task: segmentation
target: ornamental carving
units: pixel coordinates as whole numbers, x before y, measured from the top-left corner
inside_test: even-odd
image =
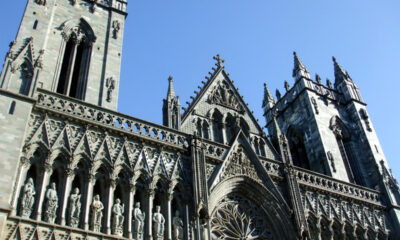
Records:
[[[27,182],[23,188],[23,192],[21,204],[21,214],[20,212],[21,217],[29,218],[32,212],[34,202],[35,194],[36,194],[34,185],[33,180],[32,178],[29,178]]]
[[[218,240],[222,239],[227,240],[251,240],[255,239],[259,240],[266,239],[272,239],[272,235],[266,222],[266,217],[263,211],[253,203],[246,199],[237,196],[233,196],[222,201],[214,212],[211,219],[211,238],[214,240]]]
[[[232,109],[239,112],[244,112],[244,110],[241,104],[239,99],[238,99],[236,94],[231,89],[226,81],[222,81],[222,83],[215,87],[215,88],[211,93],[209,97],[209,102],[213,104],[218,104]]]
[[[237,147],[236,151],[232,153],[228,160],[228,163],[221,177],[225,178],[238,175],[244,175],[252,178],[258,181],[260,179],[259,178],[255,169],[251,161],[246,155],[244,152],[243,148],[241,145]]]

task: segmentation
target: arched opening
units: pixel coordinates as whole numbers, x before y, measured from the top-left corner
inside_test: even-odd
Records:
[[[203,121],[202,129],[203,133],[203,138],[208,139],[209,139],[210,135],[209,137],[209,125],[207,121]]]
[[[289,127],[287,135],[288,137],[289,146],[292,158],[293,163],[296,167],[297,166],[307,169],[310,169],[310,165],[305,146],[304,141],[302,134],[293,127]]]
[[[87,75],[89,67],[92,44],[95,40],[94,34],[91,28],[82,18],[78,23],[70,22],[64,27],[63,36],[65,41],[64,46],[64,50],[60,67],[58,82],[56,90],[58,93],[79,99],[84,100],[87,82]]]
[[[334,134],[340,151],[341,156],[343,160],[346,170],[350,182],[355,182],[361,185],[366,185],[362,180],[358,164],[354,156],[352,144],[351,136],[346,126],[343,122],[339,117],[336,116],[331,119],[331,125],[330,127]]]
[[[226,140],[226,142],[229,144],[231,142],[235,135],[235,118],[229,113],[228,113],[226,118],[225,121]]]
[[[223,122],[222,123],[223,115],[217,110],[215,110],[212,116],[212,124],[213,140],[216,142],[223,143],[223,134],[222,130]]]

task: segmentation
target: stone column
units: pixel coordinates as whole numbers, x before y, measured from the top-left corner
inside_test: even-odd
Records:
[[[189,207],[187,203],[185,203],[185,215],[186,225],[186,229],[187,239],[190,239],[191,233],[190,225],[189,214]]]
[[[224,144],[228,144],[226,143],[227,139],[226,128],[226,124],[223,123],[219,126],[221,127],[222,139],[222,143]]]
[[[151,188],[147,190],[148,204],[148,210],[147,214],[148,224],[148,239],[151,240],[153,239],[152,234],[152,225],[153,207],[153,201],[155,194],[155,193],[154,189]]]
[[[91,174],[89,174],[86,190],[86,201],[84,205],[85,206],[84,219],[84,230],[89,230],[89,226],[90,206],[92,201],[93,189],[95,182],[95,176]]]
[[[15,189],[16,189],[15,193],[13,197],[11,207],[12,207],[11,216],[16,216],[17,214],[17,207],[18,201],[23,183],[23,179],[27,178],[26,177],[26,175],[30,165],[30,163],[28,159],[24,157],[21,158],[20,169],[18,175],[18,179],[16,183]],[[37,181],[37,179],[34,180]]]
[[[168,208],[167,220],[168,228],[167,227],[168,235],[168,240],[172,240],[172,226],[171,222],[172,217],[171,210],[171,202],[173,198],[173,194],[168,194],[167,208]]]
[[[46,186],[48,186],[50,178],[50,176],[52,172],[52,167],[50,164],[46,163],[45,164],[44,168],[45,170],[43,174],[42,181],[42,183],[40,189],[40,191],[38,201],[36,216],[36,218],[39,222],[41,220],[42,210],[44,200],[44,196],[46,192]]]
[[[71,186],[74,176],[74,171],[71,169],[67,169],[65,172],[66,178],[64,192],[61,210],[61,225],[66,225],[66,211],[68,204],[68,198],[69,194],[71,191]]]
[[[112,214],[112,210],[114,199],[114,191],[116,186],[116,182],[115,179],[110,179],[109,189],[108,193],[107,208],[106,227],[106,232],[107,234],[111,234],[111,224]]]
[[[129,239],[132,239],[133,236],[132,231],[132,222],[133,220],[132,215],[134,203],[134,198],[136,189],[134,184],[130,184],[129,202],[128,209],[128,235]]]
[[[65,93],[68,97],[69,95],[73,73],[75,66],[74,68],[76,58],[77,50],[79,43],[80,42],[76,39],[75,38],[73,50],[70,60],[70,62],[68,72],[67,80],[66,93]]]

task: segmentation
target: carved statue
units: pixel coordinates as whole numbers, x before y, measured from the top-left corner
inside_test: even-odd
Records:
[[[124,218],[123,213],[124,215],[124,204],[121,205],[120,203],[121,203],[120,199],[116,199],[116,203],[114,205],[112,209],[113,217],[113,233],[117,235],[122,236],[123,232],[123,228]]]
[[[184,228],[183,222],[179,216],[179,211],[176,211],[175,213],[175,217],[173,219],[173,239],[176,240],[183,240],[183,226]]]
[[[165,219],[161,213],[160,212],[160,206],[156,206],[156,211],[153,215],[153,232],[154,240],[163,240],[164,238],[164,229]]]
[[[23,188],[23,194],[21,204],[21,217],[29,218],[33,209],[34,199],[35,194],[36,194],[34,185],[33,180],[32,178],[29,178],[27,182]]]
[[[69,208],[70,226],[73,227],[78,227],[80,214],[81,210],[81,204],[80,199],[81,201],[81,196],[79,193],[79,189],[77,188],[75,188],[73,193],[70,196],[70,210]]]
[[[51,183],[51,187],[47,190],[46,196],[47,202],[46,200],[45,217],[45,221],[49,222],[50,223],[54,223],[56,218],[56,213],[58,206],[58,199],[56,187],[56,185],[53,181],[53,183]]]
[[[102,219],[103,215],[102,211],[104,207],[101,201],[100,202],[100,197],[99,195],[95,195],[91,207],[92,216],[92,220],[91,222],[93,231],[98,232],[100,232],[101,228]]]
[[[113,26],[113,37],[114,39],[118,39],[118,34],[120,30],[120,22],[118,20],[114,20],[116,21],[113,21],[112,28]]]
[[[106,100],[109,102],[113,101],[112,100],[112,93],[115,88],[115,79],[114,81],[113,77],[109,77],[111,78],[107,78],[106,83],[106,87],[108,88],[107,92],[107,96]]]
[[[145,213],[142,213],[141,209],[140,208],[140,202],[137,202],[134,211],[134,228],[135,232],[134,232],[136,240],[143,240],[144,230]]]

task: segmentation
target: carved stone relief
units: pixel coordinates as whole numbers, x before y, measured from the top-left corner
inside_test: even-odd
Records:
[[[79,223],[80,214],[81,210],[81,196],[79,193],[79,189],[77,188],[75,188],[73,193],[70,196],[70,204],[69,213],[70,221],[69,226],[74,227],[78,227]]]
[[[239,112],[243,112],[244,110],[239,100],[236,95],[229,86],[227,82],[223,81],[216,87],[215,88],[211,93],[209,97],[209,102],[213,104],[218,104],[232,109]]]
[[[92,230],[96,232],[100,232],[101,230],[102,223],[103,211],[102,213],[104,207],[101,201],[100,202],[100,197],[99,195],[95,195],[91,206],[91,215],[92,213],[91,220],[91,224]]]
[[[141,211],[140,206],[140,202],[137,202],[134,211],[134,235],[136,240],[143,240],[144,232],[145,217],[145,213]]]
[[[33,180],[32,178],[29,178],[27,182],[23,188],[21,204],[21,208],[20,213],[21,217],[29,218],[32,212],[34,202],[35,198],[35,194],[36,194],[34,185]]]
[[[124,215],[124,204],[121,204],[121,203],[120,199],[116,199],[115,203],[112,209],[113,219],[113,225],[112,229],[114,234],[120,236],[124,235],[123,234]]]
[[[49,222],[50,223],[55,223],[56,216],[56,212],[58,207],[58,198],[57,194],[56,185],[55,183],[51,183],[51,187],[47,190],[46,195],[46,206],[44,215],[45,221]]]
[[[156,211],[153,215],[153,232],[154,240],[163,240],[164,238],[164,232],[165,228],[164,223],[165,225],[165,220],[164,216],[160,213],[160,206],[156,206]]]

